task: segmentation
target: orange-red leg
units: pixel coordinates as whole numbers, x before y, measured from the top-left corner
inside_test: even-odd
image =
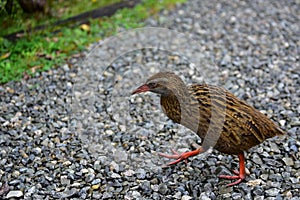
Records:
[[[232,171],[236,174],[235,176],[225,175],[220,175],[219,178],[230,179],[238,179],[238,180],[232,183],[227,185],[228,187],[239,184],[242,180],[244,180],[246,176],[245,165],[245,160],[244,153],[242,153],[238,155],[239,159],[239,172],[235,171]]]
[[[197,149],[192,151],[187,152],[180,154],[174,150],[172,150],[173,154],[174,155],[163,154],[165,153],[159,153],[158,155],[168,158],[172,159],[176,159],[175,161],[171,162],[164,166],[165,167],[176,164],[182,161],[185,161],[187,164],[187,158],[197,155],[200,153],[204,152],[204,149],[201,147]]]

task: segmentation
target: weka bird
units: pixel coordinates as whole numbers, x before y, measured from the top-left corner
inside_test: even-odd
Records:
[[[263,114],[221,87],[204,84],[195,84],[188,86],[176,75],[171,72],[159,72],[148,79],[145,83],[131,93],[136,94],[148,91],[160,94],[161,98],[160,102],[164,113],[173,121],[181,124],[195,132],[201,139],[201,145],[198,149],[180,154],[174,151],[174,155],[160,154],[160,155],[168,158],[177,159],[167,165],[172,165],[203,152],[212,147],[221,152],[225,153],[238,155],[239,159],[239,172],[235,171],[236,176],[221,175],[220,178],[231,179],[237,179],[236,181],[226,186],[232,186],[238,184],[246,177],[244,152],[250,148],[261,143],[268,138],[285,133]]]

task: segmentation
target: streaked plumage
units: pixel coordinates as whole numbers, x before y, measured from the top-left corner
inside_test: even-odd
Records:
[[[197,84],[186,86],[182,80],[176,74],[169,72],[160,72],[150,77],[146,83],[133,92],[133,94],[150,91],[161,95],[161,105],[164,112],[167,116],[175,122],[181,124],[195,132],[202,140],[202,147],[195,152],[189,152],[179,155],[174,155],[170,156],[165,154],[161,155],[170,158],[176,158],[177,160],[169,164],[174,164],[189,157],[205,151],[211,146],[223,153],[239,155],[240,160],[240,172],[239,176],[221,176],[221,178],[240,179],[231,185],[238,184],[245,176],[244,168],[244,163],[241,163],[244,159],[243,152],[254,146],[259,144],[268,138],[285,133],[279,128],[269,119],[263,114],[221,87],[204,84]]]

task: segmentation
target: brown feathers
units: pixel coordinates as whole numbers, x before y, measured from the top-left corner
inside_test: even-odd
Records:
[[[149,78],[143,86],[143,91],[135,90],[133,94],[150,91],[161,95],[161,105],[164,112],[167,116],[175,122],[183,125],[198,134],[202,141],[202,145],[207,148],[211,146],[221,152],[229,154],[238,154],[254,146],[259,144],[268,138],[285,133],[280,129],[269,119],[263,114],[221,87],[203,84],[187,86],[184,83],[178,76],[170,72],[160,72]]]

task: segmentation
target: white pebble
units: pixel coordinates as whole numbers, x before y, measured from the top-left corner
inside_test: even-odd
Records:
[[[22,197],[23,196],[23,192],[19,190],[14,190],[10,191],[6,196],[6,199],[12,198],[17,197],[15,198]]]

